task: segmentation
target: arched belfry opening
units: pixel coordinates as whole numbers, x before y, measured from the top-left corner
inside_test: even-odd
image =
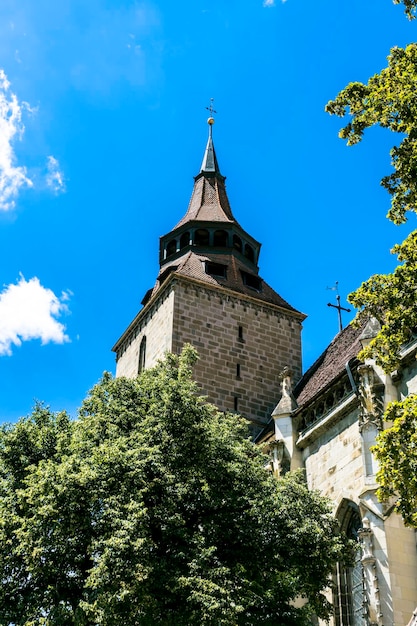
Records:
[[[216,247],[227,247],[228,245],[228,234],[226,230],[216,230],[214,231],[213,240],[213,246]]]
[[[207,229],[200,228],[195,231],[194,240],[194,245],[206,247],[209,246],[210,241],[210,237],[208,229]]]
[[[190,233],[187,231],[181,235],[180,240],[180,250],[181,250],[187,246],[190,245]]]

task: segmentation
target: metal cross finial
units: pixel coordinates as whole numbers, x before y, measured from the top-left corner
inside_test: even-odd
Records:
[[[210,106],[208,107],[204,107],[208,110],[209,110],[211,118],[213,115],[213,113],[217,113],[218,112],[214,110],[213,106],[214,98],[210,98]]]
[[[350,308],[346,308],[341,306],[340,301],[340,297],[338,289],[338,281],[336,281],[334,287],[328,287],[326,288],[331,290],[336,291],[337,295],[336,296],[337,304],[335,305],[329,302],[327,306],[335,308],[338,310],[339,326],[339,331],[340,333],[343,329],[341,310],[348,312],[352,311],[351,310]]]

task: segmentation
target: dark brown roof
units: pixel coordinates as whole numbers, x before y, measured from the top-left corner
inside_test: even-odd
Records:
[[[188,222],[195,220],[209,222],[236,222],[231,210],[225,187],[224,179],[216,175],[207,176],[203,174],[196,178],[190,202],[185,216],[179,221],[174,230]]]
[[[190,251],[185,256],[175,260],[169,265],[164,265],[160,273],[156,284],[154,288],[153,295],[157,292],[160,286],[159,278],[164,276],[171,266],[176,274],[189,277],[213,286],[220,286],[281,307],[298,314],[303,320],[305,316],[294,308],[267,284],[262,278],[258,277],[255,273],[250,271],[246,265],[233,255],[211,254],[200,254]],[[205,261],[227,265],[227,274],[224,278],[207,274],[205,270]],[[262,287],[259,291],[247,286],[244,282],[242,272],[245,272],[259,279]]]
[[[350,324],[337,335],[326,349],[309,369],[308,369],[294,389],[294,395],[300,407],[307,404],[344,372],[346,363],[355,357],[361,349],[360,336],[363,330],[363,326],[357,328]]]

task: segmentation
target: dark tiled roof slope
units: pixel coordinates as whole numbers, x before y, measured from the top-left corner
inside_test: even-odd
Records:
[[[265,302],[273,304],[286,309],[297,314],[302,320],[306,317],[298,311],[287,302],[264,281],[259,276],[262,286],[260,291],[255,290],[244,284],[241,271],[249,273],[255,276],[257,275],[249,271],[247,266],[233,255],[209,254],[197,254],[191,251],[183,257],[172,262],[172,264],[164,265],[159,276],[163,275],[171,265],[176,270],[172,270],[177,274],[198,280],[209,285],[220,286]],[[227,265],[227,277],[216,277],[206,273],[205,268],[205,261],[210,261],[216,263]],[[158,291],[160,284],[158,279],[153,291],[153,295]]]
[[[350,324],[338,334],[311,367],[307,370],[294,389],[294,395],[300,407],[307,404],[334,381],[345,369],[346,363],[356,356],[362,347],[359,339],[364,327],[356,328]]]
[[[233,222],[237,223],[232,213],[225,188],[224,180],[217,176],[207,176],[203,175],[196,178],[193,191],[187,211],[185,215],[177,224],[174,229],[178,228],[183,225],[193,220],[229,223]]]

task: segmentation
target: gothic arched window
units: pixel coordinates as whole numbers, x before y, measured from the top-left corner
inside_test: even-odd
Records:
[[[350,568],[340,563],[337,564],[335,576],[335,584],[333,601],[335,616],[335,626],[365,626],[366,622],[364,618],[364,603],[363,570],[361,560],[361,551],[358,544],[358,548],[355,553],[353,565]],[[342,506],[341,511],[341,528],[348,538],[353,540],[359,542],[358,530],[362,527],[362,523],[358,508],[353,502],[345,501]]]
[[[140,346],[139,352],[138,371],[139,375],[145,368],[146,350],[146,336],[144,336],[141,341]]]

